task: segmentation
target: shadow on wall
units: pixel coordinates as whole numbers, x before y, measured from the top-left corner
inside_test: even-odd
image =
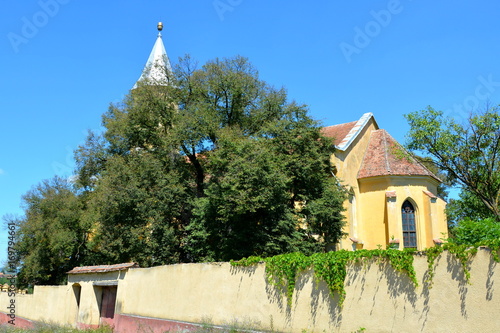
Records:
[[[460,297],[460,304],[461,312],[463,317],[468,318],[466,306],[466,299],[468,291],[468,279],[465,274],[459,261],[456,257],[448,255],[447,258],[447,269],[448,273],[450,273],[453,280],[457,281],[458,285],[458,289]],[[470,259],[467,264],[467,267],[470,271]]]
[[[488,267],[487,279],[486,284],[487,291],[486,296],[486,300],[490,302],[493,298],[494,292],[494,281],[493,276],[494,278],[494,273],[497,263],[493,258],[494,257],[490,257],[490,261]]]
[[[102,315],[104,288],[109,288],[111,283],[116,283],[122,292],[117,294],[115,309],[117,332],[136,332],[141,327],[156,326],[159,333],[178,325],[200,325],[207,316],[217,325],[224,325],[234,319],[241,322],[242,318],[252,323],[252,327],[268,331],[299,331],[352,332],[361,327],[380,332],[400,331],[417,332],[421,331],[438,332],[445,328],[449,331],[472,332],[495,332],[500,324],[497,314],[500,304],[499,295],[495,293],[495,280],[500,278],[497,264],[488,249],[484,249],[477,252],[468,263],[471,275],[457,258],[465,258],[462,251],[456,255],[446,251],[430,262],[435,271],[429,270],[428,257],[420,253],[401,259],[395,249],[391,254],[399,260],[394,266],[409,268],[411,275],[396,271],[387,258],[371,257],[347,264],[345,279],[341,282],[344,271],[338,264],[346,262],[333,256],[321,266],[325,271],[334,273],[324,275],[333,287],[341,284],[345,289],[345,300],[337,292],[331,297],[327,282],[316,279],[313,269],[298,273],[292,300],[287,299],[285,289],[267,280],[264,263],[243,267],[235,267],[228,263],[171,265],[144,269],[138,268],[128,271],[123,281],[116,273],[77,275],[72,278],[83,282],[60,286],[36,286],[34,295],[19,295],[19,311],[16,315],[34,320],[40,320],[42,311],[43,318],[53,318],[64,324],[81,323],[87,325],[97,325],[97,316]],[[70,315],[59,315],[65,312],[61,307],[51,307],[57,303],[80,307],[79,318],[75,320],[72,309]],[[0,293],[0,304],[10,301],[4,293]],[[415,269],[415,277],[409,266]]]
[[[94,296],[95,296],[95,300],[94,304],[97,304],[97,309],[99,309],[99,317],[101,317],[102,299],[102,288],[100,287],[93,286]]]
[[[299,290],[301,290],[310,279],[314,280],[313,287],[309,296],[311,300],[310,305],[313,325],[316,325],[318,318],[318,311],[321,304],[326,304],[328,308],[329,320],[330,325],[338,328],[342,321],[342,309],[340,305],[340,295],[336,292],[332,298],[328,286],[324,281],[315,279],[313,271],[310,270],[304,274],[302,274],[297,284]]]

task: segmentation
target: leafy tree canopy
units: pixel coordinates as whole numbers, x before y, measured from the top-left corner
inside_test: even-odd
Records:
[[[288,101],[285,89],[276,89],[259,79],[256,69],[243,57],[211,60],[201,68],[188,56],[180,60],[173,73],[169,73],[169,84],[158,86],[144,81],[119,104],[111,106],[102,119],[106,130],[101,138],[90,133],[87,143],[76,151],[80,185],[87,191],[89,208],[84,215],[96,225],[90,244],[99,262],[136,261],[145,266],[176,262],[237,259],[250,255],[271,255],[293,251],[313,252],[323,249],[326,244],[336,242],[342,237],[344,193],[337,183],[329,178],[329,160],[333,147],[332,140],[321,136],[319,123],[310,118],[306,107]]]
[[[59,179],[55,184],[46,184],[25,199],[29,204],[26,217],[20,221],[20,251],[23,267],[30,281],[58,281],[53,272],[66,272],[71,266],[105,264],[134,261],[145,267],[163,264],[238,259],[251,255],[269,256],[298,250],[307,254],[324,250],[326,245],[337,242],[342,236],[344,191],[330,174],[330,157],[334,147],[332,140],[321,135],[320,124],[311,118],[306,107],[289,101],[285,90],[273,88],[259,78],[256,70],[247,59],[239,56],[228,59],[216,59],[199,68],[190,57],[183,58],[168,77],[168,84],[140,82],[121,103],[111,105],[101,120],[105,129],[101,135],[90,132],[85,143],[75,151],[77,170],[76,190],[72,190]],[[37,201],[46,203],[47,209],[39,213]],[[56,232],[51,227],[61,226]]]
[[[449,242],[460,245],[475,246],[488,245],[493,244],[500,245],[500,225],[494,218],[488,218],[481,220],[473,220],[469,218],[465,218],[455,227],[453,229],[453,237],[448,239]]]
[[[479,198],[469,191],[463,189],[459,194],[458,199],[450,199],[446,208],[446,212],[451,233],[453,233],[453,228],[462,222],[462,220],[475,220],[477,221],[489,218],[495,218],[492,213]]]
[[[410,125],[410,130],[408,134],[408,147],[412,150],[417,150],[426,153],[440,169],[446,173],[449,181],[458,183],[472,197],[480,201],[496,220],[500,222],[500,211],[499,207],[500,195],[500,116],[497,108],[491,108],[482,113],[472,114],[465,124],[461,124],[450,118],[445,118],[442,112],[429,107],[425,110],[409,113],[406,117]]]
[[[87,252],[86,245],[89,230],[89,226],[85,224],[81,218],[83,207],[82,201],[75,193],[73,186],[67,181],[58,177],[45,181],[32,188],[22,199],[26,216],[12,220],[18,225],[16,246],[17,253],[21,268],[18,276],[20,284],[24,285],[31,284],[58,284],[65,281],[67,271],[80,264]]]

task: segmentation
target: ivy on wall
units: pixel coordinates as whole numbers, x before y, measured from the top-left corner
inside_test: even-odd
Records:
[[[266,278],[268,282],[284,291],[288,304],[291,305],[293,295],[299,274],[309,269],[313,270],[316,281],[323,280],[327,285],[331,296],[339,295],[339,307],[343,304],[346,294],[344,285],[347,272],[347,264],[365,262],[371,259],[376,259],[379,263],[388,261],[395,270],[407,275],[414,285],[419,287],[413,262],[416,251],[412,249],[397,250],[393,249],[375,249],[371,250],[348,251],[344,250],[324,253],[317,253],[307,257],[301,253],[292,253],[279,255],[267,258],[253,256],[236,261],[231,261],[232,266],[247,267],[261,263],[265,263]],[[428,269],[425,282],[431,287],[434,274],[435,261],[443,251],[447,251],[456,257],[462,266],[467,283],[470,281],[470,272],[468,268],[468,261],[477,251],[477,247],[470,247],[448,243],[441,246],[433,247],[418,253],[427,255]],[[498,251],[500,247],[500,242],[488,244],[495,261],[499,261]]]
[[[435,262],[436,260],[442,252],[447,251],[455,256],[455,257],[460,263],[463,269],[465,278],[467,283],[470,283],[470,273],[468,265],[469,260],[477,253],[478,245],[474,246],[470,246],[463,244],[446,243],[441,246],[434,247],[426,249],[425,252],[427,256],[428,268],[426,281],[431,288],[432,286],[432,281],[435,274],[434,271]],[[495,239],[497,240],[483,241],[482,246],[486,246],[491,250],[491,254],[495,262],[500,262],[499,252],[500,248],[500,239]]]

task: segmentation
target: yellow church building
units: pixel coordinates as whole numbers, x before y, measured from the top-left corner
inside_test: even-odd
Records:
[[[396,249],[413,248],[421,250],[441,243],[448,231],[445,210],[446,202],[437,195],[437,187],[442,181],[414,158],[384,129],[380,129],[372,113],[366,113],[357,121],[322,128],[323,135],[334,138],[336,151],[331,158],[333,172],[342,185],[347,187],[349,198],[346,204],[346,225],[344,231],[349,235],[340,241],[337,249],[374,249],[381,245],[383,249],[389,244]]]

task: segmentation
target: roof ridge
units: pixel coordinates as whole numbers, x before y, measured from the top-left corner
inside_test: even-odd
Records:
[[[344,151],[347,150],[353,141],[357,138],[359,134],[363,129],[369,121],[370,119],[374,118],[373,113],[369,112],[364,114],[363,114],[353,127],[349,132],[337,146],[337,149]]]
[[[384,151],[385,159],[386,169],[390,174],[391,172],[391,167],[389,161],[389,156],[388,149],[387,138],[386,134],[388,134],[386,130],[382,129],[380,129],[381,132],[383,137],[382,137],[384,145]]]

